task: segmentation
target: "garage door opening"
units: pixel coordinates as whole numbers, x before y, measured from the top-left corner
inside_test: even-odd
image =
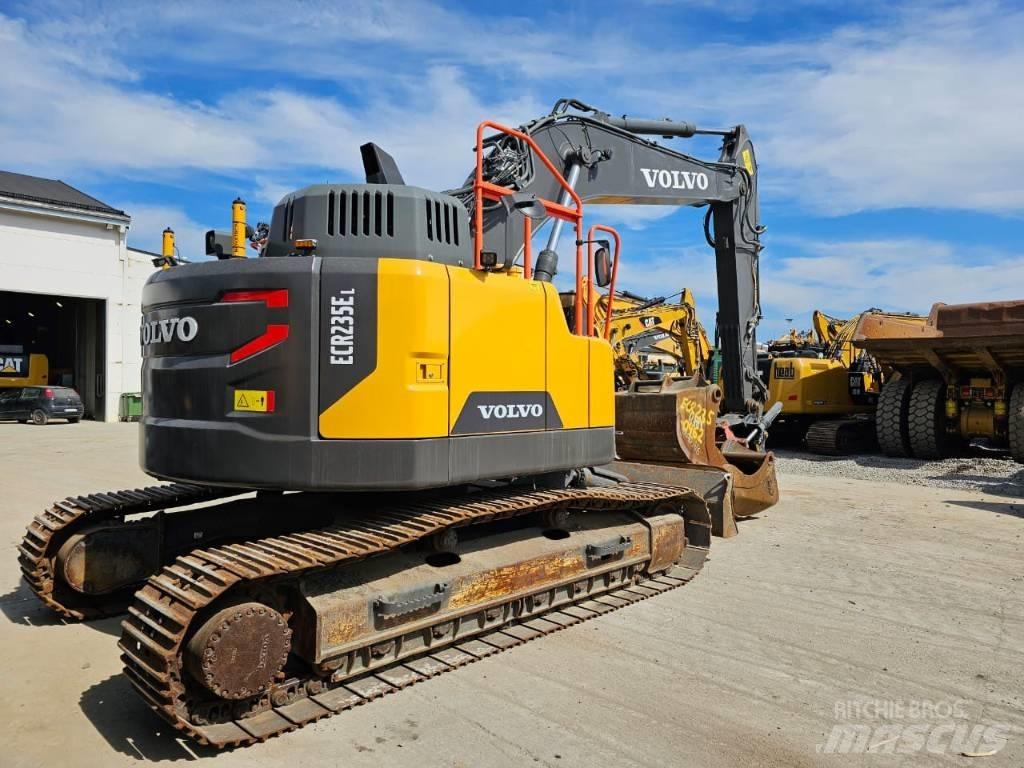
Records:
[[[0,291],[0,347],[7,349],[21,347],[24,355],[41,354],[46,356],[48,365],[47,383],[77,389],[85,407],[85,418],[103,420],[109,405],[105,401],[106,330],[105,325],[106,308],[104,300],[41,294]]]

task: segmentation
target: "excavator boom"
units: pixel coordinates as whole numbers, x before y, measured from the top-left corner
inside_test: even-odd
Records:
[[[626,204],[706,207],[705,236],[715,253],[719,306],[717,324],[723,363],[724,413],[743,414],[760,410],[767,394],[757,374],[756,327],[761,317],[758,268],[762,227],[759,216],[756,155],[744,125],[721,131],[700,131],[687,122],[617,118],[577,101],[563,99],[545,116],[524,125],[522,129],[562,171],[584,204]],[[496,137],[483,167],[489,178],[515,187],[523,195],[565,200],[561,189],[514,137]],[[524,217],[508,206],[493,204],[483,209],[483,229],[489,242],[504,243],[508,250],[523,242]],[[718,134],[723,140],[717,161],[701,160],[659,144],[645,136],[690,137],[696,132]],[[471,179],[466,186],[449,193],[463,200],[473,214]],[[554,221],[547,248],[554,250],[562,227]],[[538,230],[546,217],[529,225]]]

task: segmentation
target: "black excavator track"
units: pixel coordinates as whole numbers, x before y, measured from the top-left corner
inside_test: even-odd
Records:
[[[876,447],[874,421],[866,418],[848,418],[814,422],[808,429],[805,436],[807,447],[812,453],[835,456],[849,455],[871,451]]]
[[[18,549],[19,565],[26,583],[41,601],[64,618],[78,620],[96,619],[124,612],[129,596],[120,591],[114,594],[89,597],[61,587],[59,579],[55,578],[54,563],[57,552],[69,536],[91,524],[129,516],[190,506],[239,494],[237,489],[223,489],[179,483],[172,483],[135,489],[112,491],[73,497],[54,502],[52,506],[33,519]]]
[[[283,733],[505,649],[685,584],[703,567],[710,541],[710,520],[704,499],[685,489],[642,483],[623,483],[615,486],[545,490],[499,489],[372,508],[323,528],[192,550],[150,577],[136,595],[125,620],[120,645],[126,675],[147,704],[177,729],[202,743],[219,747],[246,745]],[[424,619],[412,633],[350,650],[327,670],[294,657],[293,630],[305,631],[281,595],[319,574],[339,574],[353,564],[372,566],[372,558],[432,541],[454,529],[486,529],[523,516],[549,521],[566,512],[621,515],[645,526],[650,536],[647,561],[619,567],[613,558],[596,576],[527,594],[519,590],[512,599],[492,601],[470,614]],[[203,671],[222,662],[216,656],[219,631],[226,635],[246,611],[253,622],[277,614],[278,629],[271,622],[258,650],[262,666],[270,636],[271,655],[278,653],[274,641],[283,639],[286,658],[275,679],[252,696],[221,696],[197,682]],[[655,551],[667,551],[653,520],[684,518],[672,526],[684,532],[673,563],[656,558]],[[207,642],[199,662],[188,651],[198,636]],[[413,600],[401,612],[414,611],[420,604]]]

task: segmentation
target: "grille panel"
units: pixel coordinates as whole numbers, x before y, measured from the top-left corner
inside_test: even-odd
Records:
[[[393,193],[373,192],[366,191],[330,190],[327,195],[326,230],[328,236],[387,237],[394,238],[395,202]]]

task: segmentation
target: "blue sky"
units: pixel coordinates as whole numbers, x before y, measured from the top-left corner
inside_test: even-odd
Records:
[[[1024,9],[1019,4],[763,2],[748,0],[522,3],[350,2],[140,2],[0,2],[0,168],[63,179],[134,216],[128,243],[153,250],[165,225],[176,229],[183,252],[200,257],[203,230],[228,224],[230,201],[239,194],[249,202],[251,219],[264,218],[283,193],[309,183],[360,179],[359,144],[373,139],[396,157],[408,181],[438,190],[458,185],[471,167],[473,128],[484,118],[518,124],[548,111],[557,98],[570,95],[614,113],[691,120],[706,128],[746,123],[759,152],[765,249],[762,259],[763,338],[785,331],[787,316],[804,328],[814,307],[839,316],[870,307],[923,312],[933,303],[1018,298],[1024,294],[1024,250],[1019,235],[1024,207]],[[594,207],[589,216],[619,225],[624,237],[623,287],[654,296],[692,287],[710,329],[715,303],[713,256],[703,243],[698,210]],[[715,147],[676,139],[671,146],[712,159]]]

